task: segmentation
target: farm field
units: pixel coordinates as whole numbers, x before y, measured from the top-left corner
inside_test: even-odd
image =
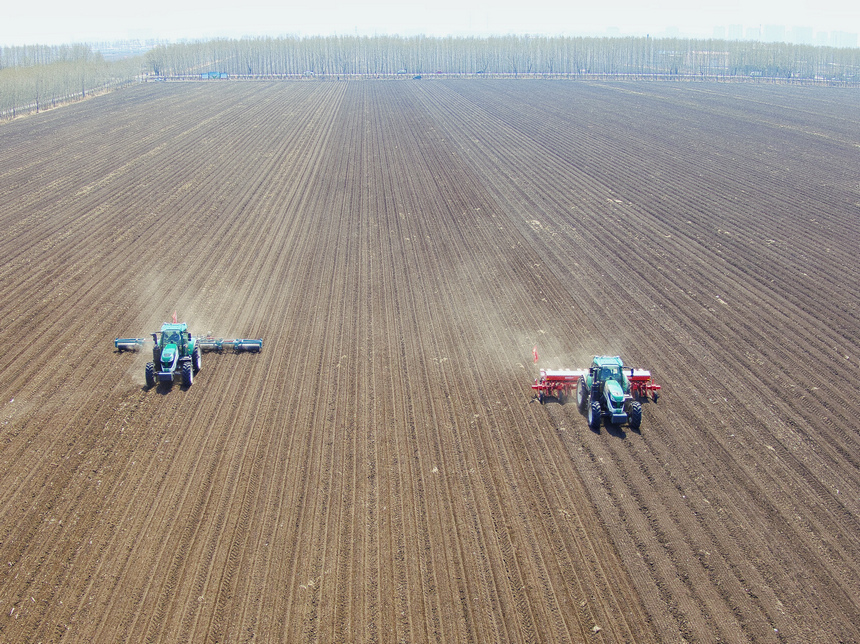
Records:
[[[193,642],[860,642],[860,405],[855,394],[860,370],[860,115],[857,90],[766,85],[433,80],[429,81],[146,84],[0,126],[0,641]],[[642,428],[605,427],[593,432],[574,404],[537,403],[530,388],[539,368],[585,368],[594,354],[621,355],[629,365],[650,369],[664,391],[658,403],[645,403]],[[174,313],[196,334],[264,338],[261,354],[206,354],[192,387],[144,387],[144,367],[152,352],[115,353],[114,337],[148,336]]]

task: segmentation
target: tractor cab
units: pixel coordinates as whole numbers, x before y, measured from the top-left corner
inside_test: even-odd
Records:
[[[183,323],[164,323],[160,333],[160,338],[157,343],[162,350],[167,349],[171,344],[175,349],[185,345],[190,335],[187,330],[187,324]]]
[[[623,390],[627,390],[627,380],[623,371],[623,364],[620,357],[599,356],[595,356],[592,363],[591,370],[591,376],[594,382],[605,383],[613,381],[619,385]]]
[[[160,332],[152,334],[155,345],[153,349],[153,362],[147,364],[146,378],[148,386],[153,386],[156,381],[163,382],[172,382],[177,375],[181,375],[183,384],[190,387],[194,374],[200,369],[200,352],[189,332],[185,323],[164,323]]]
[[[629,394],[629,384],[623,370],[623,363],[620,357],[614,356],[595,356],[591,365],[590,372],[585,384],[590,391],[590,401],[598,404],[593,417],[593,423],[599,423],[599,416],[606,416],[609,421],[613,423],[627,422],[628,415],[626,402],[632,398]]]

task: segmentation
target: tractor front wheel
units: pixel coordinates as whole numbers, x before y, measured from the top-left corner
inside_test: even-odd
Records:
[[[184,386],[189,387],[193,384],[193,372],[192,365],[187,362],[182,365],[182,382]]]
[[[145,371],[146,384],[148,388],[154,387],[156,383],[155,370],[155,363],[151,362],[146,364]]]
[[[640,403],[634,400],[630,405],[628,412],[628,422],[631,429],[638,432],[641,425],[642,415],[642,408]]]
[[[592,429],[596,430],[600,428],[602,412],[601,407],[599,402],[593,401],[589,407],[588,424]]]

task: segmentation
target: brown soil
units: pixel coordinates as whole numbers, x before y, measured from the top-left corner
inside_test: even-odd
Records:
[[[0,641],[735,642],[851,642],[860,639],[860,439],[857,420],[860,206],[860,121],[857,90],[709,84],[591,84],[533,81],[145,84],[0,127]],[[595,353],[619,354],[631,365],[650,369],[664,389],[659,403],[646,404],[641,432],[618,426],[591,431],[575,406],[531,401],[537,366],[583,368]],[[264,338],[262,354],[207,354],[192,387],[144,387],[147,352],[116,354],[112,338],[154,332],[175,310],[195,333]]]

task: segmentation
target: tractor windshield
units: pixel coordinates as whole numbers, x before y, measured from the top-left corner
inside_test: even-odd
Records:
[[[162,346],[166,346],[169,344],[173,344],[180,345],[180,331],[168,331],[162,333]]]
[[[621,381],[621,371],[620,367],[602,367],[601,372],[601,380],[605,381],[610,380],[614,380],[620,383]]]

